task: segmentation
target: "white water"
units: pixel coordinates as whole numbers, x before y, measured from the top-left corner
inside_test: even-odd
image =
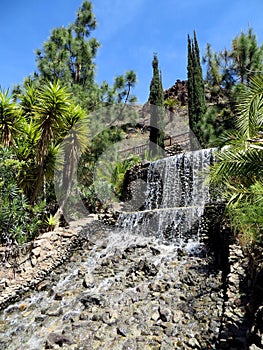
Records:
[[[171,157],[161,159],[155,162],[151,163],[148,170],[146,192],[145,193],[145,210],[126,213],[121,214],[116,225],[126,230],[137,234],[152,235],[163,241],[176,242],[181,246],[183,242],[187,242],[189,238],[192,240],[198,240],[198,236],[201,219],[204,212],[205,205],[210,202],[209,186],[205,183],[208,167],[214,159],[213,153],[213,149],[205,149],[192,152],[188,152]]]

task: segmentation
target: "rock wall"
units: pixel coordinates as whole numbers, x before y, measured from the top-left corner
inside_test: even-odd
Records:
[[[43,281],[53,270],[65,262],[71,256],[73,252],[81,243],[83,239],[83,229],[93,221],[94,217],[91,215],[88,219],[77,221],[71,225],[70,229],[59,229],[55,231],[45,233],[41,235],[33,242],[30,245],[26,244],[22,246],[14,253],[9,252],[9,248],[1,247],[1,253],[0,284],[0,310],[5,308],[8,305],[18,300],[27,292]]]

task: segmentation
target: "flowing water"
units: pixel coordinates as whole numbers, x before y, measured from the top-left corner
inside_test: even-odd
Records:
[[[152,235],[170,243],[177,241],[178,245],[186,243],[189,239],[197,241],[202,221],[205,205],[209,203],[210,198],[209,187],[205,182],[208,167],[214,161],[213,149],[206,149],[197,151],[183,153],[172,157],[164,158],[152,163],[148,169],[144,210],[120,215],[117,225],[131,232],[146,235]]]
[[[0,315],[0,349],[20,350],[61,349],[122,349],[162,349],[213,349],[219,332],[223,301],[221,273],[215,269],[204,243],[201,231],[201,221],[205,204],[209,202],[209,188],[203,185],[204,175],[203,171],[213,158],[211,150],[203,150],[157,161],[150,166],[148,174],[145,211],[140,213],[124,214],[119,220],[117,228],[104,227],[99,222],[84,229],[86,239],[80,250],[75,251],[70,261],[55,271],[20,301],[6,308]]]

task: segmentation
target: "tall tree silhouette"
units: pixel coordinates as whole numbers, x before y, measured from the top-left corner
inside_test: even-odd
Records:
[[[200,62],[200,53],[197,39],[195,30],[194,33],[194,37],[192,40],[188,34],[188,64],[187,68],[188,76],[188,105],[189,125],[192,131],[195,135],[200,143],[203,144],[202,131],[200,125],[200,121],[206,110],[205,96],[204,83],[202,75],[202,68]],[[192,148],[196,148],[196,146],[192,139]]]
[[[150,130],[150,150],[152,156],[156,156],[164,147],[164,103],[163,90],[160,69],[159,71],[158,65],[158,61],[157,54],[155,54],[152,62],[153,72],[153,76],[150,85],[150,93],[149,98],[151,119],[150,122],[151,127]]]

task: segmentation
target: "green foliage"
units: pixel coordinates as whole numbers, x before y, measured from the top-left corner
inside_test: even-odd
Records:
[[[237,123],[238,133],[225,133],[222,137],[224,141],[228,141],[228,146],[222,148],[217,155],[217,162],[212,168],[210,176],[212,182],[224,189],[223,196],[227,202],[227,210],[230,216],[231,223],[236,232],[239,233],[243,242],[247,244],[260,241],[262,242],[262,232],[263,228],[262,223],[263,193],[263,140],[262,136],[263,126],[263,112],[262,108],[263,94],[263,76],[251,78],[248,86],[244,87],[240,96],[240,101],[238,105]]]
[[[252,242],[259,243],[263,243],[263,218],[262,214],[263,210],[263,182],[256,182],[248,188],[243,188],[242,200],[239,200],[238,205],[236,203],[228,205],[228,212],[230,219],[231,225],[235,232],[241,235],[241,239],[244,245],[252,244]]]
[[[111,180],[112,186],[113,184],[114,191],[118,198],[121,198],[123,190],[123,183],[126,172],[141,161],[141,158],[138,156],[135,156],[128,158],[121,162],[118,162],[115,166],[112,176]]]
[[[58,221],[54,215],[50,214],[49,215],[45,220],[45,222],[44,222],[47,227],[48,231],[50,231],[54,230],[55,227],[58,223]]]
[[[132,123],[132,113],[127,112],[125,106],[129,103],[133,103],[137,99],[132,94],[132,90],[136,83],[136,74],[131,70],[115,78],[112,88],[105,82],[100,86],[94,81],[95,71],[95,65],[94,61],[99,44],[90,34],[96,29],[96,20],[92,12],[92,6],[90,1],[84,1],[78,11],[75,21],[67,26],[53,29],[49,38],[36,53],[38,73],[26,78],[23,86],[16,86],[13,95],[6,91],[0,91],[0,132],[1,142],[4,147],[12,147],[11,153],[7,153],[4,159],[0,160],[2,166],[0,170],[1,212],[2,233],[1,240],[22,242],[34,237],[40,228],[46,226],[53,227],[53,219],[57,218],[56,214],[52,216],[57,205],[54,195],[54,185],[53,181],[55,166],[59,168],[64,162],[65,167],[61,181],[68,186],[71,182],[74,170],[77,166],[78,154],[83,152],[84,156],[79,171],[83,175],[81,184],[91,186],[93,182],[92,177],[96,161],[109,145],[121,139],[122,135],[121,129],[116,129],[112,126],[125,119]],[[92,121],[86,117],[90,112],[112,104],[109,109],[110,120],[102,120],[98,117],[104,113],[97,112]],[[49,215],[44,223],[43,216],[44,207],[44,202]],[[91,189],[88,195],[89,199],[95,192]],[[96,135],[93,140],[87,138],[91,135]]]
[[[93,138],[89,143],[86,148],[81,157],[78,168],[78,177],[83,193],[87,193],[87,200],[89,204],[93,207],[96,200],[96,192],[92,189],[94,178],[94,170],[98,161],[100,157],[106,150],[110,149],[112,145],[122,140],[124,134],[121,128],[112,127],[112,128],[104,130]],[[91,195],[95,195],[94,199]],[[90,188],[90,190],[86,189]]]
[[[127,71],[126,73],[115,78],[114,83],[111,88],[107,82],[103,82],[100,87],[95,81],[95,58],[100,44],[91,34],[95,30],[97,25],[95,16],[92,11],[92,3],[89,1],[84,1],[78,11],[77,16],[75,21],[66,27],[60,27],[53,29],[49,38],[43,45],[43,48],[36,50],[38,72],[28,80],[34,80],[34,84],[42,84],[42,81],[49,81],[53,83],[59,80],[72,92],[74,101],[87,111],[98,109],[108,103],[131,103],[136,101],[135,96],[131,95],[131,90],[136,83],[136,74],[132,71]]]
[[[204,146],[211,146],[215,144],[219,136],[224,130],[218,119],[218,113],[219,115],[218,108],[215,106],[211,107],[213,108],[208,108],[205,114],[201,116],[197,126],[200,131],[201,144]]]
[[[225,49],[218,53],[213,52],[210,44],[207,44],[206,52],[203,58],[203,63],[207,63],[207,68],[206,79],[210,86],[217,86],[223,92],[222,87],[228,93],[235,84],[239,82],[243,84],[250,81],[250,78],[261,73],[263,68],[263,46],[258,46],[257,39],[252,29],[249,26],[247,34],[243,31],[232,40],[231,50]]]
[[[164,101],[164,105],[166,109],[167,108],[169,111],[173,112],[175,108],[175,107],[179,107],[180,106],[179,101],[175,98],[169,97]]]
[[[96,28],[96,21],[92,11],[92,7],[91,2],[85,0],[80,8],[79,8],[76,20],[67,27],[54,28],[49,39],[49,40],[44,43],[43,50],[38,49],[36,52],[37,56],[37,63],[41,76],[46,80],[53,82],[59,80],[64,81],[64,84],[70,85],[71,83],[81,85],[82,87],[89,88],[89,83],[91,89],[94,82],[94,65],[93,60],[96,54],[99,44],[96,39],[90,37],[91,32]]]
[[[263,75],[256,77],[251,77],[248,85],[243,87],[240,91],[238,100],[239,108],[239,113],[237,121],[237,126],[244,136],[248,138],[252,138],[257,136],[258,132],[263,130]]]
[[[256,36],[251,28],[248,28],[248,33],[242,32],[232,40],[232,45],[230,50],[225,49],[219,53],[213,52],[210,44],[207,44],[207,48],[202,62],[206,64],[206,79],[207,89],[210,93],[209,103],[217,107],[217,113],[214,120],[207,120],[207,129],[214,128],[214,135],[220,135],[221,128],[217,129],[219,124],[225,130],[229,130],[235,128],[236,105],[242,100],[242,91],[244,88],[244,84],[248,84],[254,76],[260,74],[263,70],[263,46],[259,46],[257,42]],[[247,105],[247,101],[243,101],[243,104]],[[206,146],[212,143],[205,143]],[[212,145],[215,145],[214,140]]]
[[[20,111],[17,104],[13,101],[12,97],[7,90],[5,91],[0,91],[0,130],[1,142],[4,147],[8,147],[13,145],[15,135],[19,132],[22,120],[21,116]]]
[[[5,243],[17,242],[19,244],[27,241],[33,238],[38,234],[42,224],[42,219],[44,212],[44,208],[43,204],[33,207],[30,206],[25,196],[17,185],[16,180],[17,174],[21,171],[23,164],[15,156],[10,148],[1,148],[0,151],[1,158],[0,163],[0,242]]]
[[[251,78],[256,74],[262,73],[263,63],[263,46],[258,47],[256,35],[252,32],[254,31],[249,26],[247,34],[242,31],[240,35],[238,35],[233,39],[232,44],[232,50],[229,54],[232,60],[232,66],[231,68],[239,81],[242,83],[249,82]]]

